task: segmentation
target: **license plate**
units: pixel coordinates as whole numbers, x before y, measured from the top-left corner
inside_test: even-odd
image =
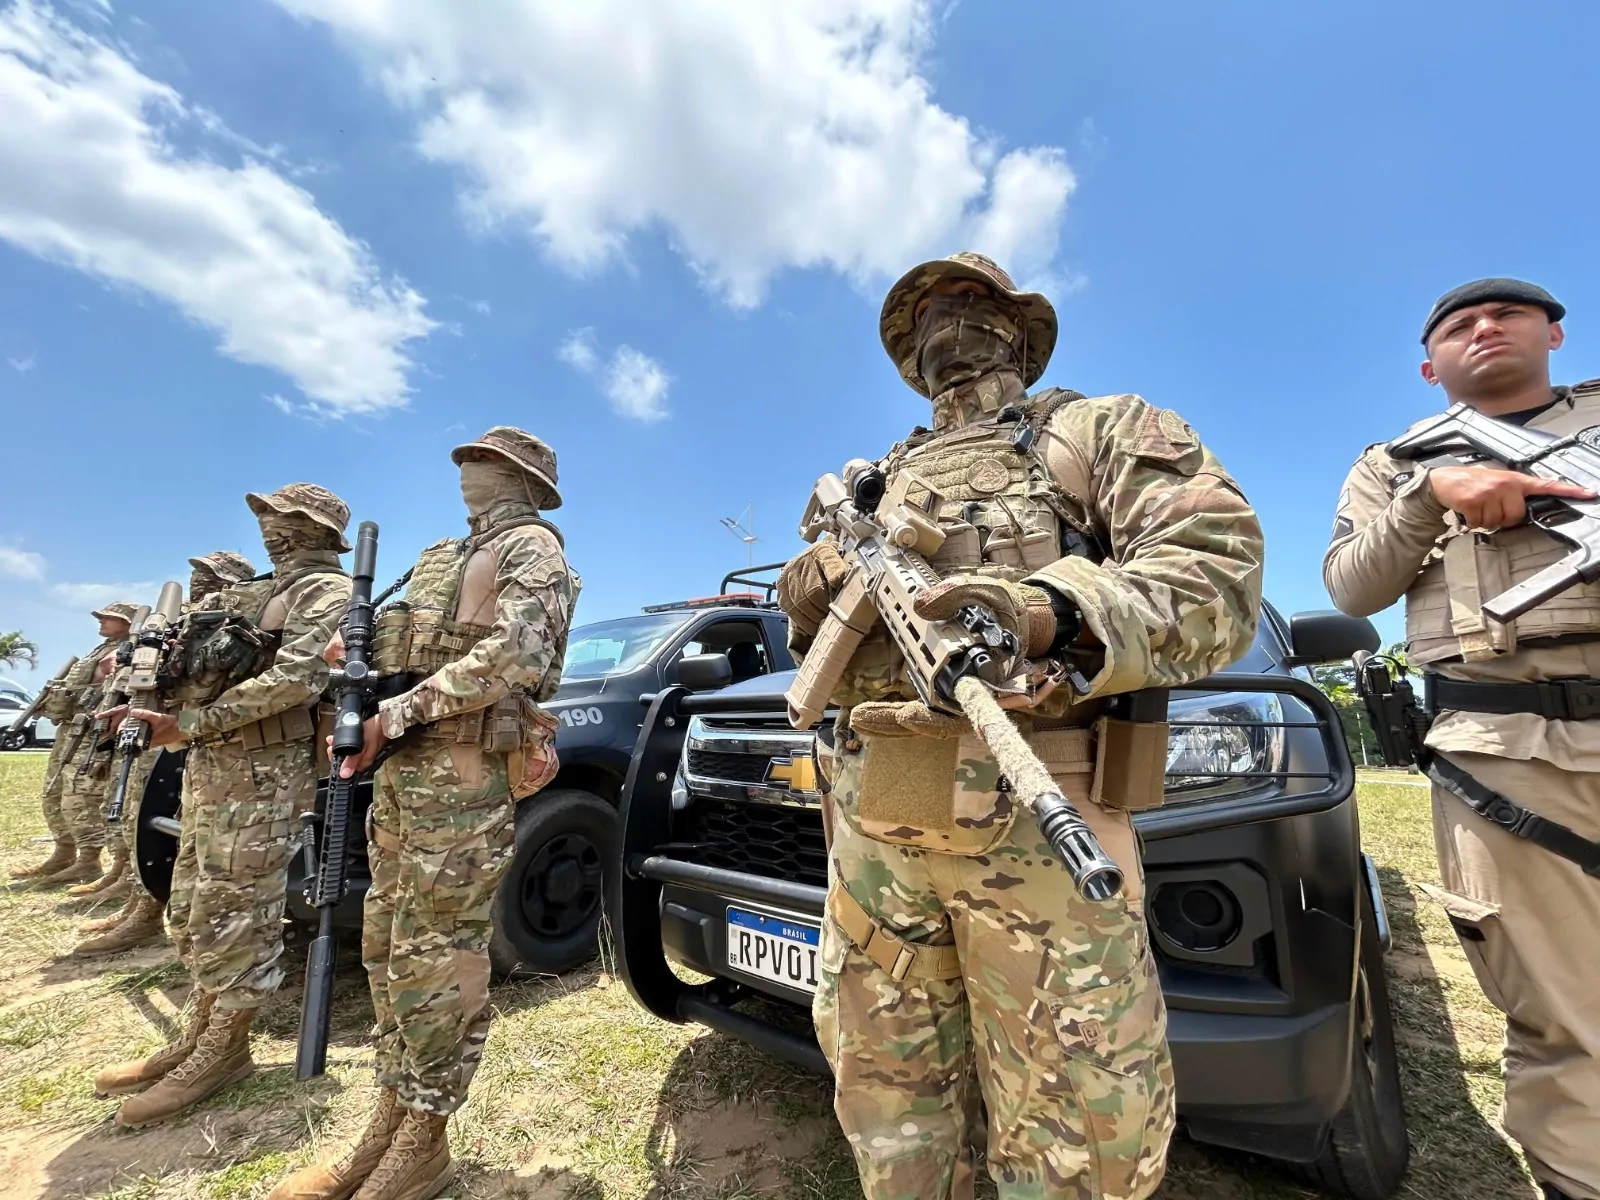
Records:
[[[819,926],[792,918],[775,916],[729,907],[727,911],[727,958],[730,968],[810,994],[817,988]]]

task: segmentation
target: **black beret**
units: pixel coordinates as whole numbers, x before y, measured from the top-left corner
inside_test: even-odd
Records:
[[[1429,338],[1439,324],[1451,313],[1467,307],[1492,301],[1505,301],[1529,304],[1542,308],[1553,322],[1560,321],[1567,311],[1549,292],[1534,284],[1510,278],[1486,278],[1461,285],[1440,297],[1431,310],[1423,327],[1421,341],[1425,347]]]

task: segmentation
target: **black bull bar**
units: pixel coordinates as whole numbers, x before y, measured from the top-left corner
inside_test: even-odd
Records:
[[[793,1033],[734,1009],[746,991],[734,981],[718,978],[702,984],[687,984],[671,971],[662,946],[661,905],[663,885],[684,885],[731,898],[759,901],[820,915],[827,894],[822,888],[694,863],[675,856],[672,841],[670,791],[691,717],[701,715],[770,717],[782,698],[696,693],[674,686],[651,697],[620,797],[622,870],[610,872],[605,905],[617,947],[619,973],[634,1000],[657,1017],[675,1023],[697,1022],[749,1042],[786,1061],[826,1074],[827,1064],[812,1036]],[[1343,803],[1354,792],[1354,769],[1337,710],[1314,684],[1294,676],[1224,672],[1174,690],[1173,700],[1205,693],[1276,693],[1296,700],[1310,713],[1273,721],[1227,722],[1228,726],[1317,730],[1322,745],[1325,770],[1212,770],[1190,773],[1207,779],[1259,779],[1261,792],[1180,805],[1137,814],[1139,833],[1147,841],[1319,813]],[[1172,728],[1217,724],[1174,719]]]

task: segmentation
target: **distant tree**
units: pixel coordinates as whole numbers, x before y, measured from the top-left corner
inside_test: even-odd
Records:
[[[1381,761],[1381,751],[1367,716],[1364,703],[1355,687],[1354,667],[1349,664],[1312,667],[1314,682],[1327,696],[1339,715],[1352,758],[1363,765]]]
[[[26,664],[30,669],[38,667],[38,646],[23,635],[20,630],[7,633],[0,633],[0,664],[10,667]]]

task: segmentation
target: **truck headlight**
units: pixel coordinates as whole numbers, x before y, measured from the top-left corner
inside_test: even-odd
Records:
[[[1286,758],[1282,702],[1278,693],[1236,692],[1202,694],[1171,701],[1168,718],[1170,723],[1165,786],[1169,804],[1242,792],[1270,785],[1270,774],[1284,769]]]

